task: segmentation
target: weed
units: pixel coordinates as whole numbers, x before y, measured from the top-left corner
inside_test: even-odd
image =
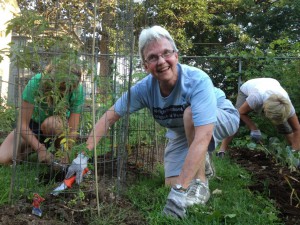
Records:
[[[272,225],[276,223],[280,224],[277,216],[278,212],[271,201],[259,195],[255,195],[246,188],[251,184],[251,176],[244,170],[231,162],[227,157],[221,160],[214,160],[218,176],[210,181],[210,188],[213,194],[206,206],[198,205],[188,208],[188,216],[183,220],[176,220],[172,218],[164,217],[161,212],[164,206],[169,190],[164,184],[164,179],[161,172],[162,167],[157,168],[160,172],[156,172],[151,179],[142,179],[130,188],[127,193],[127,196],[134,205],[143,213],[149,224],[201,224],[205,225],[218,224],[253,224],[253,220],[257,224],[265,225],[268,224]]]
[[[85,195],[83,191],[81,190],[79,190],[74,196],[74,198],[73,198],[68,202],[67,203],[68,206],[71,207],[72,207],[76,205],[80,202],[81,202],[85,199]]]

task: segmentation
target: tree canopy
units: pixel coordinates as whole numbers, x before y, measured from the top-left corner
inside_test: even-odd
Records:
[[[239,63],[236,58],[267,58],[264,63],[249,60],[243,63],[243,77],[247,79],[259,76],[272,76],[279,79],[279,75],[289,73],[298,83],[299,71],[299,60],[291,62],[287,61],[279,63],[273,60],[280,58],[300,58],[299,30],[300,24],[300,4],[295,4],[294,0],[222,0],[145,0],[141,1],[125,0],[101,0],[96,1],[66,0],[47,0],[43,1],[27,0],[18,0],[22,12],[20,16],[10,21],[9,29],[23,35],[29,36],[32,41],[24,52],[31,56],[32,49],[41,49],[45,52],[50,52],[57,49],[61,53],[65,49],[71,48],[74,54],[82,53],[92,57],[92,52],[100,63],[100,77],[104,77],[109,80],[99,82],[104,84],[103,90],[108,86],[112,73],[114,56],[127,57],[138,52],[137,47],[139,33],[144,28],[156,24],[163,26],[170,32],[178,46],[181,56],[194,56],[203,57],[212,56],[233,58],[232,62],[218,61],[218,67],[213,66],[213,60],[206,60],[201,67],[207,67],[216,84],[222,84],[225,91],[229,96],[237,92],[236,85],[239,74],[238,69]],[[193,58],[183,62],[192,63],[197,63]],[[280,68],[276,68],[276,63],[280,64]],[[35,57],[27,57],[30,61]]]
[[[298,27],[300,27],[300,4],[295,4],[295,1],[289,0],[226,0],[222,1],[216,0],[173,1],[169,0],[144,0],[137,8],[136,30],[148,25],[155,23],[163,26],[168,29],[175,38],[179,47],[183,54],[195,55],[226,54],[238,54],[242,51],[250,52],[256,49],[258,49],[265,54],[275,50],[276,55],[284,54],[297,47],[299,41],[300,35]],[[299,52],[292,51],[290,56],[299,56]],[[150,21],[150,24],[141,24],[141,21]]]

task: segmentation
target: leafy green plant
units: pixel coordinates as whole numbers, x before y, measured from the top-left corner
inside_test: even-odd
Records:
[[[84,152],[84,154],[90,157],[92,157],[92,153],[93,155],[92,151],[89,151],[87,147],[86,143],[79,143],[81,144],[76,144],[76,145],[72,147],[72,153],[73,157],[82,152]]]
[[[70,207],[77,205],[80,201],[81,203],[85,198],[85,193],[81,190],[80,190],[74,195],[74,199],[73,197],[69,202],[68,200],[67,205]]]
[[[59,138],[61,148],[56,149],[52,143],[48,151],[56,152],[56,158],[64,157],[65,152],[70,151],[75,142],[69,137],[70,133],[68,127],[67,115],[69,100],[67,97],[70,89],[79,83],[79,76],[70,77],[70,69],[73,64],[80,64],[81,68],[87,63],[82,60],[79,60],[80,56],[79,52],[80,46],[74,38],[68,35],[63,35],[59,32],[49,35],[49,30],[53,29],[54,24],[48,21],[49,19],[36,10],[27,9],[17,16],[8,22],[7,30],[7,34],[13,31],[29,39],[24,45],[17,45],[11,42],[11,59],[18,68],[27,68],[32,70],[33,73],[42,73],[41,86],[44,87],[36,92],[36,103],[42,106],[50,106],[51,114],[60,117],[63,121],[63,130],[62,134],[51,138],[53,143]],[[55,69],[55,73],[45,73],[45,67],[51,62]],[[69,81],[64,83],[64,86],[62,86],[62,81]],[[64,93],[61,92],[64,88]]]
[[[291,171],[296,171],[297,169],[300,165],[300,153],[297,151],[293,151],[290,146],[287,146],[278,139],[279,138],[274,137],[269,139],[269,148],[272,153],[273,157],[279,162],[288,166]]]
[[[6,101],[4,98],[0,97],[0,116],[2,119],[0,126],[0,132],[5,134],[11,132],[15,123],[16,113],[16,111],[14,107],[7,105]]]

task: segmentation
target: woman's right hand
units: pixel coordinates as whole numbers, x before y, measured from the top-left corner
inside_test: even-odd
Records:
[[[41,163],[51,164],[53,162],[54,158],[53,154],[49,152],[48,153],[46,148],[44,149],[40,149],[36,152],[38,152],[38,161]]]
[[[258,143],[260,142],[261,138],[262,134],[261,136],[261,131],[259,130],[251,130],[250,135],[251,138],[253,142]]]

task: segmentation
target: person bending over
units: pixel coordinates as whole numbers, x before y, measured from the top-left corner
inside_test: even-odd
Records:
[[[287,92],[283,88],[278,81],[272,78],[256,78],[247,81],[243,84],[241,86],[237,96],[236,107],[239,110],[241,121],[245,123],[250,130],[250,135],[253,141],[258,142],[261,140],[261,131],[251,119],[248,114],[253,111],[259,113],[263,112],[264,116],[272,122],[280,134],[285,135],[288,143],[293,148],[291,149],[300,151],[300,127],[297,115]],[[223,156],[234,136],[231,136],[223,140],[218,155]]]
[[[17,133],[21,135],[19,149],[16,149],[16,160],[23,160],[26,155],[32,151],[36,151],[38,155],[38,161],[50,164],[53,160],[53,156],[47,149],[49,143],[45,139],[56,137],[63,132],[64,126],[64,120],[69,130],[70,138],[76,139],[80,119],[80,115],[84,101],[83,89],[81,83],[81,78],[82,72],[80,67],[75,64],[69,66],[59,64],[61,68],[58,70],[58,64],[50,63],[43,73],[38,73],[30,79],[22,94],[21,115],[21,126],[20,131],[14,130],[6,137],[0,148],[0,164],[12,164]],[[69,68],[61,69],[65,67]]]

